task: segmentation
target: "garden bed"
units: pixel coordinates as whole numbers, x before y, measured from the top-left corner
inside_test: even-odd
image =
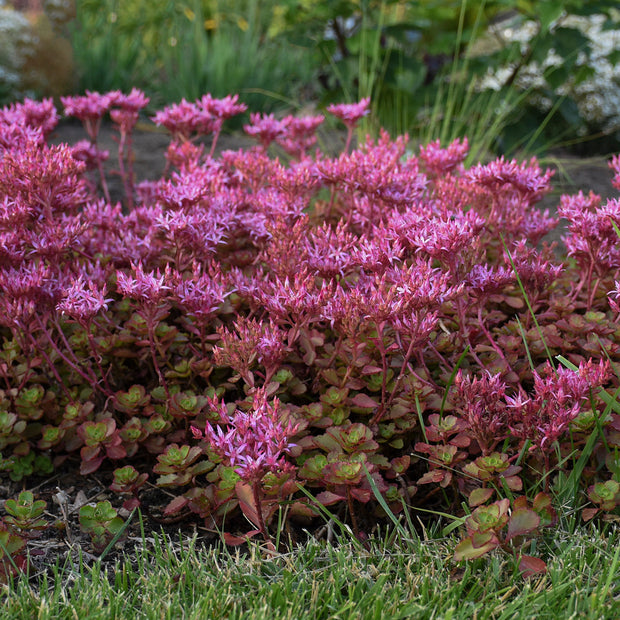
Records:
[[[618,290],[620,205],[608,179],[595,195],[550,196],[550,174],[535,162],[493,161],[465,167],[467,140],[424,145],[412,153],[404,139],[385,135],[352,145],[354,131],[370,102],[327,107],[348,129],[322,151],[314,151],[315,132],[324,119],[251,115],[245,138],[220,136],[223,121],[246,110],[234,96],[172,105],[153,117],[174,139],[154,130],[131,133],[147,98],[136,91],[64,99],[65,113],[82,119],[93,142],[69,148],[82,131],[70,124],[58,126],[51,102],[21,104],[3,112],[0,187],[5,196],[0,224],[4,242],[1,269],[3,467],[14,482],[3,489],[8,495],[55,468],[57,476],[7,504],[1,533],[15,558],[3,565],[8,574],[25,562],[22,547],[68,555],[89,541],[94,556],[107,553],[121,534],[129,543],[156,528],[191,524],[206,539],[237,545],[256,538],[272,553],[328,521],[346,524],[357,541],[368,541],[380,524],[417,514],[450,515],[464,530],[453,559],[469,561],[499,549],[515,558],[525,576],[545,572],[544,559],[528,555],[534,538],[557,523],[566,502],[581,506],[584,520],[612,515],[620,503],[619,466],[613,455],[620,428],[613,367],[620,354]],[[604,168],[616,189],[620,183],[620,159],[611,162],[558,162],[563,190],[592,187]],[[570,259],[544,241],[552,233],[563,237]],[[108,112],[114,125],[98,126]],[[567,221],[558,233],[558,214]],[[284,149],[291,159],[273,157]]]

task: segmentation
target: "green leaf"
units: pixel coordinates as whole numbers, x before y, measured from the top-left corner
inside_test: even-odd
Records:
[[[490,532],[476,536],[475,546],[473,536],[469,536],[461,541],[456,547],[453,558],[456,561],[471,560],[482,556],[496,548],[498,545],[497,541],[492,532]]]
[[[547,1],[539,3],[537,10],[542,30],[547,30],[552,22],[556,21],[561,16],[564,9],[565,2],[563,0],[552,2],[554,1],[547,0]]]
[[[562,27],[555,30],[553,34],[553,47],[558,55],[565,59],[569,56],[575,58],[578,51],[586,49],[589,53],[590,49],[590,39],[581,32],[575,28]]]

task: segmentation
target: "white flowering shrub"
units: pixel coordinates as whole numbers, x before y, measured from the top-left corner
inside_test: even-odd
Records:
[[[571,128],[571,134],[583,137],[597,133],[620,139],[620,13],[608,15],[570,15],[563,13],[550,27],[548,32],[541,36],[540,23],[533,20],[520,20],[518,16],[497,24],[495,34],[508,45],[517,46],[520,56],[528,61],[517,67],[516,63],[508,63],[498,68],[490,68],[481,83],[481,89],[499,90],[511,84],[527,94],[526,101],[544,114],[554,110],[557,116],[551,121],[555,128],[562,121]]]
[[[21,13],[9,7],[4,0],[0,0],[0,40],[2,44],[0,48],[0,101],[19,97],[24,94],[22,88],[24,71],[28,68],[28,60],[32,58],[37,43],[37,39],[27,18]]]

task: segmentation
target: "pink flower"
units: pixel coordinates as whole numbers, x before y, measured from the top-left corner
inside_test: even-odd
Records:
[[[43,138],[45,138],[51,133],[58,123],[58,115],[52,99],[51,98],[40,101],[35,101],[25,97],[24,102],[12,104],[4,108],[0,109],[0,126],[4,124],[16,126],[33,130],[40,130]]]
[[[116,93],[111,93],[103,94],[96,92],[92,92],[87,90],[85,96],[75,96],[61,97],[62,104],[63,102],[65,115],[69,116],[73,116],[83,121],[100,119],[108,112],[114,101]]]
[[[550,445],[562,437],[572,421],[579,413],[590,391],[602,385],[609,377],[609,364],[602,361],[596,365],[590,360],[586,363],[581,363],[577,372],[561,367],[554,371],[548,364],[543,375],[534,372],[534,394],[528,395],[522,390],[514,396],[505,398],[509,411],[509,425],[514,435],[532,441],[535,446],[542,450],[548,449]]]
[[[225,287],[221,281],[221,276],[217,278],[217,273],[209,272],[200,268],[199,263],[194,263],[192,276],[181,280],[174,285],[172,293],[179,305],[202,324],[214,316],[228,294]]]
[[[426,146],[420,148],[420,158],[424,163],[426,170],[433,176],[439,176],[444,175],[453,171],[463,162],[467,155],[469,147],[467,137],[460,141],[455,139],[446,149],[442,149],[439,140],[430,143]]]
[[[171,105],[157,112],[152,119],[158,126],[163,126],[171,132],[175,139],[183,141],[190,139],[193,134],[203,135],[207,135],[213,132],[218,125],[211,112],[194,103],[190,103],[183,99],[180,103]]]
[[[394,237],[392,230],[381,224],[371,229],[370,233],[358,239],[357,244],[351,250],[353,261],[362,268],[364,272],[379,274],[383,273],[389,268],[402,261],[404,254],[404,249],[401,240]]]
[[[106,161],[109,157],[109,151],[100,149],[89,140],[82,140],[71,146],[73,156],[77,161],[84,162],[87,170],[92,170],[97,168],[100,163]]]
[[[608,292],[608,299],[610,307],[616,312],[620,314],[620,305],[617,300],[620,300],[620,282],[615,281],[615,289]]]
[[[32,127],[20,125],[13,123],[7,123],[0,119],[0,162],[3,156],[2,149],[10,149],[17,150],[32,145],[40,147],[45,143],[45,137],[40,127]]]
[[[271,404],[267,401],[266,391],[262,388],[255,391],[250,411],[246,412],[237,409],[232,416],[228,414],[226,405],[219,402],[216,398],[210,401],[210,405],[219,416],[221,425],[227,425],[225,430],[219,424],[216,428],[207,422],[204,433],[195,427],[190,427],[196,439],[204,437],[213,451],[223,459],[224,463],[234,468],[245,482],[259,482],[266,473],[282,471],[286,466],[284,454],[295,446],[290,440],[299,429],[299,424],[280,414],[280,402],[276,397]]]
[[[485,264],[479,264],[473,266],[465,280],[467,286],[477,297],[485,297],[503,290],[505,287],[514,283],[516,279],[513,271],[511,267],[495,267]]]
[[[126,297],[149,304],[155,304],[166,296],[171,287],[164,283],[168,280],[170,273],[168,264],[163,274],[158,270],[153,273],[145,273],[141,263],[136,264],[132,263],[131,266],[134,273],[134,277],[129,276],[122,271],[116,271],[117,281],[117,289],[119,293]]]
[[[404,207],[421,196],[425,188],[427,181],[409,161],[405,163],[401,161],[406,149],[404,140],[390,141],[388,134],[383,133],[376,144],[369,140],[359,149],[349,153],[345,152],[336,159],[322,159],[315,162],[316,173],[321,182],[336,189],[345,191],[347,196],[354,198],[362,195],[370,200],[375,212],[369,219],[376,225],[390,211],[378,208],[377,202],[380,201],[388,207]]]
[[[317,143],[316,131],[319,126],[325,120],[322,115],[298,118],[289,115],[283,119],[284,126],[284,132],[276,138],[277,143],[290,155],[299,159],[303,158],[310,147]]]
[[[361,118],[368,115],[370,111],[369,109],[370,99],[369,97],[363,99],[357,103],[351,104],[334,104],[327,106],[326,111],[339,119],[349,128],[355,128]]]
[[[15,199],[23,200],[31,205],[35,211],[37,218],[52,220],[59,212],[76,212],[85,201],[87,196],[85,184],[81,177],[85,164],[76,160],[70,147],[65,144],[51,147],[30,143],[17,150],[7,150],[0,162],[0,194]]]
[[[549,248],[539,251],[528,246],[526,240],[520,240],[514,247],[510,249],[510,258],[505,254],[504,258],[507,268],[512,268],[513,264],[521,282],[525,288],[538,293],[544,293],[552,283],[557,280],[563,270],[563,265],[553,265],[554,257]]]
[[[309,159],[303,159],[302,161],[296,162],[291,162],[290,166],[285,166],[281,165],[273,168],[271,181],[273,185],[286,196],[287,201],[298,200],[300,199],[305,200],[311,197],[321,186],[321,182],[317,174],[315,163]]]
[[[0,202],[0,226],[7,229],[24,226],[31,221],[34,211],[33,207],[25,201],[19,199],[13,199],[5,195]]]
[[[341,221],[334,230],[326,224],[310,231],[304,244],[307,263],[311,270],[323,277],[331,278],[344,275],[349,272],[355,264],[353,252],[360,240],[356,236],[346,231],[345,223]]]
[[[102,118],[110,109],[114,102],[117,92],[102,94],[95,92],[86,91],[86,95],[82,96],[61,97],[62,104],[63,102],[65,115],[69,116],[73,116],[81,120],[91,141],[96,142]]]
[[[459,256],[462,252],[476,249],[480,242],[479,236],[485,224],[484,220],[473,211],[465,213],[458,213],[446,218],[440,217],[428,218],[418,231],[414,231],[405,241],[410,247],[415,248],[416,252],[435,258],[454,269],[460,261]]]
[[[6,298],[24,298],[38,302],[43,301],[48,302],[51,296],[51,287],[53,283],[53,274],[50,267],[41,262],[24,264],[17,269],[9,268],[0,270],[0,289]]]
[[[86,283],[82,275],[72,282],[70,286],[63,291],[64,298],[56,306],[57,311],[70,317],[79,323],[86,324],[90,323],[95,316],[102,310],[107,310],[108,305],[113,299],[105,297],[105,287],[101,289],[96,286],[94,282],[90,281]]]
[[[238,103],[239,95],[229,95],[220,99],[213,98],[210,94],[206,94],[197,102],[198,106],[210,114],[214,117],[223,121],[237,115],[241,114],[247,110],[247,105],[243,103]]]
[[[80,216],[69,216],[63,215],[58,221],[54,222],[45,221],[34,230],[29,230],[24,233],[24,237],[32,247],[32,254],[45,258],[51,261],[57,261],[79,245],[79,239],[85,228],[85,224],[81,220]]]
[[[19,228],[6,231],[0,231],[0,266],[17,266],[21,264],[25,255],[26,249],[26,244],[23,238],[23,232]]]
[[[506,385],[503,381],[500,374],[492,375],[487,372],[479,378],[464,375],[460,369],[455,378],[454,384],[455,392],[453,399],[457,414],[467,423],[467,431],[478,443],[484,454],[491,452],[499,442],[504,440],[508,432],[508,417],[506,399]]]
[[[244,380],[249,386],[254,387],[254,378],[250,370],[257,362],[265,368],[265,383],[267,383],[286,355],[286,348],[284,344],[285,333],[281,330],[271,321],[267,323],[260,323],[256,320],[241,317],[233,323],[233,329],[219,327],[217,331],[221,339],[221,346],[214,347],[213,352],[216,364],[233,368]]]
[[[285,134],[286,128],[286,122],[276,120],[272,113],[268,115],[264,114],[253,113],[249,115],[251,123],[243,127],[244,131],[250,136],[259,140],[265,151],[271,143],[279,137]]]
[[[569,221],[568,226],[569,234],[564,236],[563,240],[568,250],[568,254],[575,257],[580,264],[602,275],[610,270],[620,268],[620,250],[618,246],[618,237],[613,224],[620,225],[620,201],[616,199],[611,199],[601,206],[601,197],[591,192],[587,197],[580,192],[575,196],[561,196],[561,205],[557,213]]]
[[[276,322],[299,326],[317,320],[319,316],[319,311],[331,294],[331,288],[326,284],[318,286],[314,275],[305,270],[301,270],[292,277],[278,278],[271,280],[254,282],[250,293],[253,303],[265,309]]]
[[[113,95],[113,105],[127,111],[136,112],[146,107],[150,100],[143,92],[133,87],[129,94],[123,94],[119,92]]]
[[[502,157],[485,165],[479,164],[471,168],[465,173],[465,177],[472,182],[488,188],[492,191],[497,191],[509,188],[514,189],[533,203],[539,200],[551,190],[549,180],[554,175],[554,170],[548,170],[543,174],[534,157],[528,162],[517,163],[514,159],[509,162],[504,160],[503,155]]]
[[[110,117],[115,124],[116,124],[122,133],[130,133],[138,122],[139,114],[137,110],[125,109],[114,109],[110,111]]]

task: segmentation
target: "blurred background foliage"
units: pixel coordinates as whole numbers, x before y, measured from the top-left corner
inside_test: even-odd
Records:
[[[4,103],[28,95],[41,96],[99,90],[142,88],[151,98],[153,108],[184,98],[192,100],[209,91],[218,97],[237,92],[252,110],[268,112],[319,107],[334,101],[354,101],[370,95],[373,111],[363,130],[376,133],[381,126],[393,134],[407,132],[420,142],[438,138],[445,142],[467,133],[474,147],[473,158],[487,151],[509,153],[517,149],[538,151],[561,144],[586,151],[608,151],[620,149],[620,16],[617,0],[481,0],[183,0],[179,1],[117,0],[0,0],[0,38],[6,42],[0,50],[0,100]]]

